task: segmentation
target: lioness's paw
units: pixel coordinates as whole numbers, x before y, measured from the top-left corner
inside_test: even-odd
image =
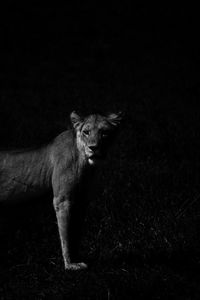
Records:
[[[80,263],[72,263],[65,265],[65,270],[73,270],[71,271],[83,270],[87,268],[87,264],[86,264],[82,262]]]

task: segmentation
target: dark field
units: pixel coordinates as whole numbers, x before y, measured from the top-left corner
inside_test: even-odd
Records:
[[[64,25],[64,18],[60,10],[61,17],[60,24],[61,28],[48,25],[40,31],[40,23],[37,28],[28,20],[28,29],[24,29],[20,22],[4,28],[6,42],[1,50],[0,91],[0,130],[1,148],[16,148],[38,146],[50,140],[66,128],[69,121],[69,113],[76,108],[86,113],[95,110],[125,112],[125,118],[118,135],[106,160],[99,169],[96,179],[95,195],[90,195],[91,201],[85,220],[80,254],[89,265],[89,270],[76,273],[64,271],[51,195],[30,205],[21,206],[11,211],[1,209],[0,214],[1,218],[0,299],[200,299],[200,113],[198,109],[199,95],[199,50],[195,41],[195,34],[185,30],[188,26],[164,24],[168,17],[162,22],[162,17],[150,27],[141,23],[125,35],[118,26],[114,32],[106,33],[106,26],[113,22],[95,27],[98,33],[87,34],[87,25],[81,34],[74,24],[72,32],[66,32]]]

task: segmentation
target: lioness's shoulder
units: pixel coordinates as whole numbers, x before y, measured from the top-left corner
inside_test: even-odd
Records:
[[[74,149],[75,148],[74,135],[73,131],[69,129],[61,133],[51,142],[50,147],[50,152],[51,160],[54,164],[54,162],[60,160],[65,161],[70,156]]]
[[[57,136],[55,138],[52,142],[52,145],[56,147],[54,148],[61,148],[59,147],[63,148],[63,146],[66,146],[73,147],[74,139],[74,134],[72,130],[70,129],[68,130],[67,130],[61,133]]]

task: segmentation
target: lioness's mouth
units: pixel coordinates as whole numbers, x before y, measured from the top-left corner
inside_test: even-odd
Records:
[[[103,157],[99,154],[93,154],[91,155],[87,158],[92,159],[98,160],[96,159],[100,159]]]
[[[90,164],[94,164],[99,161],[103,159],[103,157],[101,153],[99,152],[93,152],[88,155],[88,159]]]
[[[90,165],[95,165],[99,163],[102,159],[103,158],[99,155],[92,155],[88,157],[88,161]]]
[[[96,150],[97,151],[89,151],[88,153],[88,157],[91,158],[96,158],[101,157],[101,155],[100,151]]]

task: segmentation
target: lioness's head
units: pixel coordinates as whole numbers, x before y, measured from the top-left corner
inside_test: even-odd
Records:
[[[86,158],[89,164],[94,165],[97,161],[103,157],[104,151],[108,143],[108,140],[110,136],[120,123],[122,116],[121,112],[117,114],[113,113],[108,115],[92,114],[86,117],[82,117],[73,111],[70,116],[72,124],[76,133],[77,140],[77,144],[79,149],[84,152]]]

